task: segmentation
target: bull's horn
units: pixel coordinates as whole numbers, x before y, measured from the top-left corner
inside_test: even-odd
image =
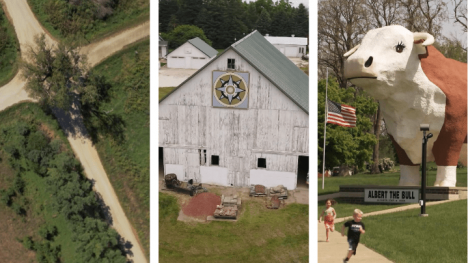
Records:
[[[354,47],[343,55],[345,58],[351,55],[359,48],[360,44],[358,44],[358,45]]]
[[[414,41],[416,42],[423,39],[425,41],[421,44],[424,46],[432,45],[434,42],[434,38],[431,34],[427,33],[413,33],[414,37]]]

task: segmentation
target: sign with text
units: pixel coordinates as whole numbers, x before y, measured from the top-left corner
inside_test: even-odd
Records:
[[[366,202],[391,203],[418,203],[419,197],[419,189],[365,189],[364,192],[365,193],[364,200]]]

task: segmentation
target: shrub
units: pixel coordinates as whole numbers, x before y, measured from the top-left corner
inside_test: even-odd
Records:
[[[27,248],[29,250],[34,250],[34,242],[30,236],[25,236],[22,240],[21,242],[25,248]]]

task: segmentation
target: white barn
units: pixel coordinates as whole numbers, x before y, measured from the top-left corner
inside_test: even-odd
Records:
[[[180,180],[194,179],[195,182],[228,186],[243,187],[253,184],[260,184],[271,187],[281,184],[292,190],[300,184],[305,185],[308,168],[309,143],[308,98],[308,76],[275,48],[259,32],[254,31],[229,47],[186,80],[159,102],[159,142],[164,174],[175,173]]]
[[[278,49],[282,53],[287,57],[301,57],[306,54],[307,38],[297,37],[296,38],[293,34],[291,37],[279,37],[271,36],[267,35],[265,35],[265,39],[267,40]]]
[[[167,55],[167,68],[199,69],[206,64],[217,55],[217,51],[202,40],[197,37],[192,39],[191,39],[186,42]]]

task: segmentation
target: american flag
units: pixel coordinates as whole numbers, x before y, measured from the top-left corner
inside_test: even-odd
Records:
[[[355,127],[356,125],[356,114],[355,116],[356,109],[350,106],[344,104],[340,104],[332,101],[328,99],[327,123],[337,124],[338,125],[346,127]]]

